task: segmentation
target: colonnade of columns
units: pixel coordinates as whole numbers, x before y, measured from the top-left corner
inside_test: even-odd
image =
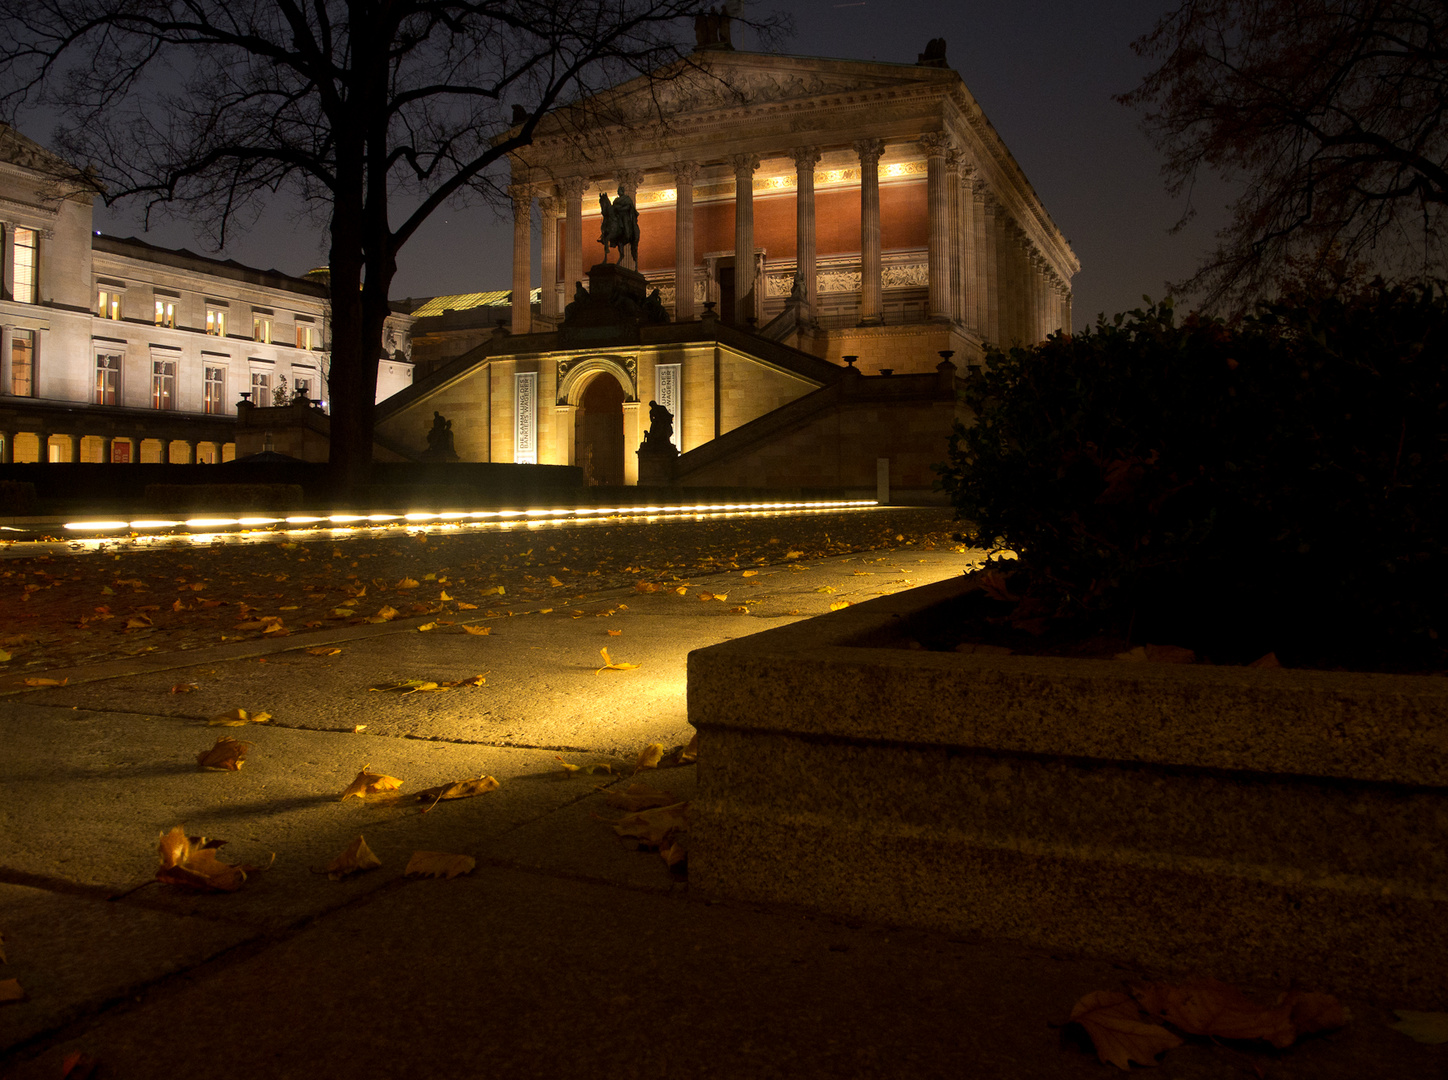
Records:
[[[141,458],[141,444],[148,441],[159,444],[158,463],[195,464],[204,461],[210,464],[222,463],[225,447],[231,443],[214,440],[147,438],[135,436],[97,435],[101,448],[100,461],[107,464],[114,461],[114,448],[118,445],[127,445],[126,463],[139,463]],[[81,463],[81,442],[85,435],[28,429],[0,429],[0,464],[15,464],[15,441],[20,434],[32,434],[38,442],[37,463],[51,464],[51,449],[59,449],[58,462]],[[173,443],[182,447],[179,453],[173,453]],[[205,447],[211,448],[209,456],[202,452]]]
[[[927,163],[928,240],[928,318],[969,327],[985,340],[1004,345],[1033,343],[1070,324],[1070,287],[1034,241],[995,196],[963,151],[943,132],[916,137]],[[551,326],[560,315],[556,292],[557,256],[552,237],[560,209],[565,218],[563,278],[569,298],[582,280],[582,194],[589,184],[586,177],[569,177],[538,192],[523,183],[512,186],[515,214],[512,327],[515,334],[531,331],[529,244],[532,202],[537,195],[543,223],[542,318]],[[860,170],[861,326],[879,325],[884,322],[879,167],[887,143],[869,137],[852,143]],[[745,153],[728,158],[735,182],[734,322],[743,326],[757,309],[755,259],[737,254],[755,252],[753,177],[760,164],[759,154]],[[815,170],[823,155],[817,146],[797,146],[786,150],[796,169],[796,251],[807,311],[818,311]],[[675,320],[696,319],[692,269],[695,263],[693,186],[703,166],[695,160],[673,165],[677,197],[675,208]],[[627,195],[634,196],[642,177],[638,172],[621,172],[617,180]]]

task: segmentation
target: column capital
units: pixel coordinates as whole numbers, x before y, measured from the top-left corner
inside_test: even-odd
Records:
[[[616,180],[619,187],[631,198],[636,195],[638,189],[643,179],[643,172],[637,169],[619,170],[616,175]]]
[[[1001,209],[999,202],[993,194],[988,190],[981,190],[981,196],[983,203],[984,211],[987,216],[993,218],[997,216]]]
[[[855,141],[852,146],[863,164],[869,163],[873,164],[878,162],[884,151],[885,147],[883,140],[875,138],[868,138]]]
[[[971,167],[966,165],[964,152],[956,147],[952,146],[947,150],[945,164],[947,175],[953,174],[960,175],[963,170],[967,170]]]
[[[531,207],[534,196],[534,188],[528,184],[514,184],[508,185],[507,192],[512,201],[515,215],[531,212]]]
[[[557,183],[565,198],[572,199],[581,199],[583,193],[589,185],[589,179],[581,176],[565,177]]]
[[[822,154],[819,148],[815,146],[801,146],[792,148],[787,152],[794,162],[798,171],[803,172],[812,170],[822,159]]]
[[[929,158],[946,157],[954,146],[950,136],[944,132],[924,133],[916,139]]]
[[[541,217],[546,218],[551,216],[555,216],[559,213],[561,200],[551,195],[545,195],[538,198],[538,204]]]
[[[701,164],[697,161],[690,160],[676,163],[673,167],[673,171],[676,187],[681,188],[687,186],[692,187],[702,168]]]
[[[733,154],[728,159],[737,179],[744,177],[752,177],[753,172],[759,168],[761,160],[758,155],[750,153]]]

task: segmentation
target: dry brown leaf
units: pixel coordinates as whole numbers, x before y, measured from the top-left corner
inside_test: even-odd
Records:
[[[852,605],[852,602],[845,600],[841,600],[830,603],[830,611],[837,611],[842,610]]]
[[[248,873],[263,869],[256,866],[225,864],[216,857],[216,850],[226,841],[210,840],[204,837],[188,837],[179,825],[160,837],[158,848],[161,864],[155,878],[163,883],[204,891],[235,892],[245,883]]]
[[[358,734],[362,733],[366,730],[367,726],[366,724],[359,724],[353,726],[352,732]]]
[[[476,610],[478,605],[459,601],[456,603],[456,607],[460,610]]]
[[[635,582],[635,591],[641,593],[651,593],[659,591],[660,586],[654,583],[643,581]]]
[[[1252,662],[1248,666],[1254,668],[1279,668],[1282,666],[1274,651],[1270,652]]]
[[[561,587],[564,583],[555,576],[551,575],[548,578],[548,584],[552,587]]]
[[[1182,1044],[1182,1040],[1162,1026],[1143,1021],[1140,1005],[1129,995],[1119,991],[1096,991],[1081,998],[1073,1007],[1070,1020],[1081,1025],[1090,1037],[1100,1060],[1128,1070],[1132,1059],[1143,1065],[1155,1065],[1158,1054]]]
[[[634,813],[648,809],[679,804],[680,800],[677,795],[669,791],[652,787],[644,782],[635,782],[623,791],[610,791],[605,794],[605,802],[611,807]]]
[[[476,861],[472,856],[426,851],[419,851],[413,853],[405,869],[405,874],[432,877],[445,877],[450,879],[459,875],[469,873],[475,868]]]
[[[1283,1003],[1289,1006],[1291,1019],[1299,1037],[1305,1035],[1346,1026],[1351,1020],[1351,1013],[1333,996],[1328,994],[1292,991],[1283,996]]]
[[[0,1003],[18,1001],[24,999],[24,992],[17,979],[11,978],[0,981]]]
[[[1343,1026],[1349,1018],[1346,1010],[1331,995],[1294,993],[1284,995],[1275,1005],[1264,1005],[1252,1000],[1235,987],[1210,978],[1196,978],[1177,985],[1161,982],[1130,987],[1142,1009],[1159,1016],[1188,1034],[1242,1040],[1261,1039],[1280,1049],[1290,1046],[1300,1034]]]
[[[481,776],[476,778],[440,785],[418,792],[416,796],[417,801],[425,801],[430,803],[429,810],[440,801],[468,798],[499,789],[499,782],[491,776]]]
[[[435,621],[419,625],[415,628],[419,632],[424,632],[432,630],[436,628],[437,624]]]
[[[172,694],[182,694],[192,692],[199,688],[197,683],[180,683],[172,686],[169,692]]]
[[[671,870],[687,860],[687,851],[682,840],[676,837],[660,847],[659,852],[665,863]]]
[[[388,605],[384,605],[377,614],[364,620],[369,623],[378,624],[388,622],[398,617],[400,613],[395,609]]]
[[[408,577],[405,577],[399,581],[395,587],[400,590],[409,589],[413,589],[419,587],[419,581]]]
[[[611,658],[606,647],[599,650],[605,662],[604,666],[595,671],[596,676],[604,670],[631,670],[639,668],[640,664],[621,662],[614,662]]]
[[[142,615],[129,617],[125,625],[125,629],[139,629],[151,627],[154,625],[152,621],[148,616]]]
[[[739,615],[745,615],[749,614],[749,609],[745,606],[739,605],[741,606],[736,606],[730,609],[732,614]]]
[[[621,636],[624,631],[618,630],[607,630],[606,633],[607,635],[612,637]]]
[[[356,614],[354,608],[339,607],[332,609],[332,616],[338,618],[348,618]]]
[[[488,636],[491,632],[491,627],[478,627],[466,624],[461,627],[466,633],[477,636]]]
[[[342,794],[340,800],[353,796],[364,799],[369,793],[373,795],[392,790],[400,786],[403,781],[390,776],[368,772],[369,765],[364,765],[352,783]]]
[[[244,763],[244,759],[252,744],[247,742],[239,741],[226,736],[220,736],[213,747],[196,755],[198,765],[204,769],[220,771],[238,771]]]
[[[756,576],[759,571],[751,569],[742,571],[741,576],[744,577],[749,577]]]
[[[360,834],[351,844],[330,863],[326,869],[329,877],[336,882],[351,874],[381,867],[381,861],[368,847]]]
[[[658,847],[667,843],[677,833],[687,829],[689,804],[685,801],[665,806],[646,810],[629,815],[613,824],[614,831],[621,837],[632,838],[645,845]]]
[[[237,708],[228,713],[211,718],[208,722],[208,726],[244,726],[250,723],[255,724],[265,723],[271,719],[271,714],[264,712],[249,714],[246,709]]]
[[[68,678],[63,678],[58,680],[44,677],[31,677],[23,680],[23,685],[34,687],[54,687],[65,686],[68,682]]]
[[[341,654],[341,648],[322,646],[320,647],[307,648],[306,652],[311,655],[322,656],[331,656]]]
[[[494,595],[505,595],[505,587],[502,585],[496,585],[480,591],[479,596],[484,597]]]
[[[634,769],[635,773],[642,770],[656,768],[663,757],[664,749],[663,745],[659,743],[652,743],[645,746],[638,754],[635,761]]]
[[[673,590],[678,596],[686,596],[688,591],[688,586],[679,586]]]

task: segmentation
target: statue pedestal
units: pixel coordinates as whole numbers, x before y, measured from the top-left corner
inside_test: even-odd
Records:
[[[589,288],[579,291],[567,306],[560,329],[564,343],[584,344],[605,340],[637,343],[640,325],[668,322],[668,316],[657,296],[650,297],[647,278],[636,271],[615,263],[596,264],[588,271]]]
[[[647,297],[648,287],[647,279],[640,273],[616,263],[604,263],[593,266],[588,272],[590,299],[614,306],[619,299],[642,306]]]
[[[646,441],[638,448],[638,486],[671,486],[674,482],[679,453],[670,442],[661,447],[652,446]]]

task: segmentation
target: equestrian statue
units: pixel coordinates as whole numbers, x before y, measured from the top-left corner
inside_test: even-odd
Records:
[[[638,244],[640,235],[637,209],[634,202],[620,185],[616,199],[611,200],[606,192],[600,192],[599,199],[602,216],[602,229],[599,241],[604,247],[606,264],[610,247],[619,250],[619,263],[623,264],[624,248],[629,247],[632,268],[636,269],[638,261]]]

